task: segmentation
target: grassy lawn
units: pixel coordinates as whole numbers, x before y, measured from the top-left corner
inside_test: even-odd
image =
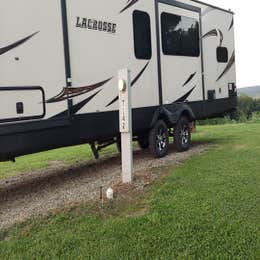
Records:
[[[194,137],[195,141],[209,141],[215,145],[209,152],[191,159],[177,169],[173,171],[162,181],[154,185],[136,205],[126,211],[129,216],[129,211],[133,212],[132,217],[126,217],[126,213],[120,212],[116,216],[108,215],[103,218],[89,214],[87,209],[82,209],[77,214],[73,212],[61,214],[39,221],[32,221],[27,225],[15,228],[0,236],[0,259],[35,259],[39,258],[56,259],[84,259],[88,258],[101,259],[199,259],[260,259],[260,124],[235,124],[222,126],[200,127]],[[141,205],[145,205],[149,208],[143,215],[133,214]]]
[[[39,169],[45,168],[55,163],[60,162],[65,164],[72,165],[76,162],[86,161],[87,160],[94,159],[89,145],[82,145],[66,148],[58,149],[40,153],[30,155],[17,158],[16,163],[10,162],[0,162],[0,179],[2,179],[14,176],[18,174],[24,173]],[[112,146],[105,149],[101,152],[101,157],[112,152],[116,152],[116,146]]]

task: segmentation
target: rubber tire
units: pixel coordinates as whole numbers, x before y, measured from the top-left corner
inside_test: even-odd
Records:
[[[145,150],[149,148],[149,138],[148,134],[144,134],[146,135],[138,136],[138,143],[139,147],[143,150]]]
[[[191,143],[191,134],[190,123],[187,117],[181,117],[178,122],[176,126],[175,125],[174,134],[174,143],[176,148],[178,152],[184,152],[189,150]],[[183,144],[181,140],[181,132],[183,128],[186,126],[189,134],[188,139],[188,140],[187,144]]]
[[[165,157],[168,153],[169,143],[169,133],[168,128],[163,120],[159,120],[154,127],[150,130],[149,137],[149,146],[151,154],[156,158],[161,158]],[[157,136],[158,132],[160,129],[164,129],[163,130],[166,135],[166,144],[164,149],[162,150],[159,149],[157,145]]]

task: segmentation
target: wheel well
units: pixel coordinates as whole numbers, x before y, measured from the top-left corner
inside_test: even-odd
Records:
[[[194,119],[193,117],[188,110],[184,110],[183,112],[179,114],[178,119],[178,121],[177,119],[178,122],[181,117],[185,117],[189,119],[188,120],[191,122],[195,120]],[[173,126],[169,119],[168,118],[165,114],[161,114],[158,118],[158,120],[163,120],[170,129]]]
[[[161,114],[161,116],[160,114],[157,120],[158,121],[159,120],[163,120],[169,129],[170,127],[171,129],[172,125],[169,120],[165,114]]]
[[[155,124],[158,120],[163,120],[167,126],[169,128],[170,128],[174,127],[181,117],[184,116],[191,122],[195,120],[195,117],[193,113],[189,108],[181,107],[177,107],[173,113],[171,110],[165,109],[158,110],[154,115],[153,119],[151,123],[150,128],[153,128]]]
[[[184,116],[185,117],[187,117],[190,122],[194,121],[194,117],[193,119],[191,115],[187,110],[185,110],[181,113],[180,118]]]

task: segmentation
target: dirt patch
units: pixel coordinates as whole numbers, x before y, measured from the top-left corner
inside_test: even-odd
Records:
[[[248,148],[248,146],[246,145],[241,145],[243,144],[239,145],[233,145],[233,147],[231,148],[238,150],[244,150]]]
[[[172,146],[169,155],[162,159],[155,159],[150,155],[148,151],[135,151],[134,156],[134,163],[135,179],[133,185],[123,185],[121,182],[121,170],[120,157],[116,155],[109,156],[98,161],[91,161],[77,164],[73,166],[68,166],[58,163],[53,163],[46,169],[39,170],[0,181],[0,229],[5,229],[17,223],[23,222],[33,217],[41,216],[45,216],[65,208],[68,209],[76,205],[100,200],[100,188],[102,185],[104,192],[108,187],[113,187],[122,201],[127,198],[127,202],[131,202],[134,198],[133,194],[138,194],[141,192],[154,181],[162,176],[165,172],[165,167],[176,167],[195,154],[199,154],[206,150],[207,145],[203,144],[194,144],[190,151],[183,153],[177,153]],[[145,209],[140,209],[140,214],[144,214]]]

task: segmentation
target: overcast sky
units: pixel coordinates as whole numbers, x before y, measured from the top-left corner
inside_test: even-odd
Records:
[[[252,0],[248,1],[240,0],[205,0],[203,1],[220,7],[224,7],[226,9],[230,9],[235,12],[235,22],[236,44],[236,54],[237,76],[237,83],[238,87],[242,87],[260,85],[260,11],[260,0]]]

